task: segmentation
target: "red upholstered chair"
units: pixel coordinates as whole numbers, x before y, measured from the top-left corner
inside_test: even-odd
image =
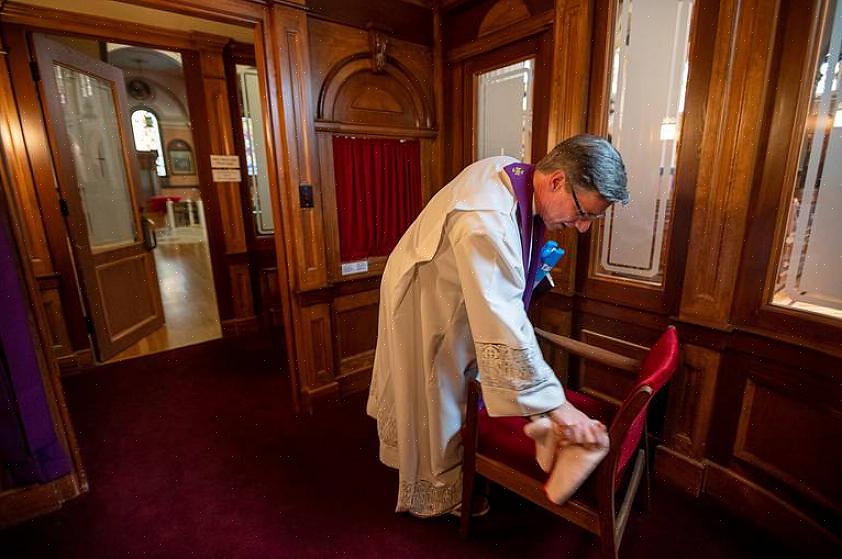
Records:
[[[646,446],[646,416],[651,399],[670,379],[678,365],[679,346],[676,330],[671,326],[659,339],[641,362],[575,340],[536,329],[537,334],[552,344],[584,359],[599,362],[605,365],[637,373],[637,383],[617,410],[613,405],[573,390],[566,389],[567,398],[579,409],[609,426],[610,451],[591,476],[566,503],[557,506],[546,497],[543,487],[548,475],[536,464],[534,443],[522,430],[528,419],[520,417],[491,418],[480,404],[480,382],[471,380],[468,393],[468,405],[463,438],[464,449],[461,530],[464,537],[468,535],[475,482],[477,474],[518,494],[600,537],[603,558],[616,558],[632,502],[643,479],[645,486],[646,505],[649,498],[648,452],[640,446]],[[616,505],[621,494],[619,510]],[[631,473],[626,472],[631,464]]]

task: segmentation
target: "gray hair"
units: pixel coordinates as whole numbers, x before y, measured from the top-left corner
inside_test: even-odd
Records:
[[[614,146],[606,140],[595,135],[581,134],[567,139],[560,143],[536,164],[535,170],[547,173],[561,169],[566,173],[574,188],[596,191],[608,202],[627,204],[629,200],[626,171],[622,158]]]

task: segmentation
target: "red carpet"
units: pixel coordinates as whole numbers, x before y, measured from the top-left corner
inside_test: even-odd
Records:
[[[291,414],[288,382],[271,352],[239,342],[233,346],[211,346],[103,367],[65,379],[66,391],[91,486],[90,492],[57,512],[0,533],[1,558],[106,559],[128,557],[184,558],[445,557],[599,557],[593,537],[500,490],[491,492],[491,514],[476,522],[472,541],[460,541],[456,517],[424,521],[393,513],[397,475],[378,462],[375,423],[364,415],[363,395],[312,418],[296,418]],[[723,558],[779,555],[763,536],[715,509],[659,487],[651,513],[632,513],[621,551],[621,557]]]

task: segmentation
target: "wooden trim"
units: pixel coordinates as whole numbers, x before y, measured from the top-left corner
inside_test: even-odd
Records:
[[[552,9],[541,14],[532,17],[491,35],[487,35],[455,48],[451,49],[445,53],[445,58],[448,64],[453,64],[496,49],[546,31],[552,26],[555,19],[555,13]]]
[[[802,552],[809,556],[835,556],[842,547],[842,540],[838,531],[835,533],[772,493],[749,480],[715,463],[707,463],[704,489],[704,493],[726,508],[740,515],[762,523],[764,529],[785,541],[798,542]]]
[[[673,486],[694,497],[700,497],[703,488],[705,468],[705,463],[695,461],[668,447],[660,445],[655,448],[655,474],[658,479],[664,481]]]
[[[262,23],[264,15],[264,6],[271,4],[281,4],[305,10],[303,0],[296,2],[292,0],[114,0],[120,2],[147,7],[220,22],[245,25]]]
[[[78,496],[87,491],[87,487],[80,486],[79,481],[75,475],[71,474],[44,484],[35,485],[0,493],[0,529],[24,522],[41,515],[60,509],[63,503]]]
[[[175,31],[133,22],[129,25],[124,21],[98,16],[13,2],[7,2],[0,11],[4,23],[12,23],[25,26],[32,30],[69,35],[78,35],[103,40],[156,48],[166,48],[179,50],[195,48],[194,40],[188,32]],[[225,42],[228,38],[202,33],[205,38]],[[130,2],[136,4],[141,2]]]
[[[322,214],[323,202],[322,189],[315,183],[318,160],[315,149],[309,76],[308,39],[306,20],[303,13],[276,6],[272,9],[273,43],[279,55],[276,60],[280,87],[279,92],[285,118],[282,122],[285,146],[291,158],[285,176],[286,206],[284,215],[291,225],[292,243],[290,247],[294,264],[291,271],[295,290],[316,289],[327,285],[327,273]],[[303,184],[313,185],[313,208],[300,208],[299,187]]]
[[[590,39],[593,22],[592,0],[556,0],[553,27],[552,80],[550,86],[548,117],[547,146],[548,151],[566,138],[587,131],[587,123],[591,45]],[[575,287],[578,234],[572,230],[565,229],[558,232],[548,232],[547,237],[559,243],[567,252],[555,274],[556,284],[552,291],[560,294],[573,295]]]
[[[432,157],[431,161],[432,169],[430,180],[432,186],[429,196],[425,197],[425,201],[430,199],[432,192],[437,191],[445,185],[445,166],[447,144],[446,138],[444,98],[445,94],[445,67],[443,45],[443,34],[442,11],[440,5],[434,5],[433,10],[433,83],[434,117],[432,125],[437,132],[432,148]]]
[[[424,139],[437,137],[438,133],[435,129],[403,128],[372,125],[360,125],[331,121],[317,120],[314,124],[315,132],[326,133],[334,133],[363,135],[371,137],[376,137],[380,136],[387,137],[414,138]]]
[[[87,490],[87,480],[79,448],[68,412],[57,363],[51,352],[51,337],[47,318],[39,298],[39,288],[28,259],[26,241],[18,209],[14,205],[13,185],[5,157],[0,165],[0,224],[9,234],[9,242],[14,245],[12,264],[22,281],[25,299],[28,300],[31,311],[28,327],[35,346],[40,376],[57,438],[66,450],[72,462],[72,470],[66,481],[57,485],[68,490],[53,493],[56,505]],[[9,133],[8,127],[14,123],[3,117],[0,121],[0,137],[6,137]],[[32,495],[44,496],[43,506],[48,506],[50,490],[46,489]],[[0,56],[0,70],[4,70],[5,62],[4,57]],[[28,511],[12,511],[25,515]],[[27,509],[34,513],[35,509]]]
[[[842,349],[838,342],[842,334],[842,323],[839,319],[808,313],[771,304],[788,215],[800,163],[805,124],[811,101],[811,84],[817,67],[822,26],[829,4],[813,1],[806,6],[786,4],[789,10],[782,10],[782,43],[788,47],[781,49],[778,75],[771,87],[775,93],[771,103],[767,153],[761,170],[758,191],[751,203],[752,218],[745,239],[745,251],[753,258],[743,258],[733,310],[734,319],[741,329],[823,351],[831,355],[842,356]]]
[[[777,2],[772,6],[759,0],[727,0],[721,4],[709,95],[714,101],[709,104],[700,150],[701,156],[689,244],[694,249],[688,254],[680,313],[681,319],[690,322],[700,320],[721,325],[727,325],[736,285],[737,273],[748,214],[748,207],[754,172],[761,144],[761,134],[766,122],[766,107],[770,68],[776,38],[778,7]],[[752,41],[742,41],[741,37],[752,37]]]

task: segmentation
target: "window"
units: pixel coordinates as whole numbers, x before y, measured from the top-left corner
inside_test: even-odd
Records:
[[[799,164],[792,193],[785,206],[788,213],[783,243],[780,247],[771,304],[842,319],[842,235],[839,224],[842,219],[842,100],[840,96],[840,60],[842,56],[842,3],[835,3],[835,9],[829,10],[815,74],[801,145]]]
[[[529,59],[479,74],[477,90],[477,159],[495,156],[508,155],[525,162],[531,161],[533,102],[534,76],[534,59]]]
[[[274,231],[273,216],[267,167],[267,159],[263,129],[263,120],[258,75],[256,66],[237,64],[236,69],[247,172],[257,233],[263,235],[271,235]]]
[[[158,176],[163,177],[167,175],[163,152],[163,144],[158,119],[155,114],[145,109],[137,109],[132,112],[131,121],[135,147],[139,151],[154,151],[157,153],[156,162],[156,172]]]
[[[598,258],[594,263],[594,275],[598,277],[619,278],[658,288],[663,288],[673,200],[677,147],[680,136],[688,69],[689,37],[693,0],[620,0],[614,30],[614,45],[607,127],[609,138],[622,154],[626,166],[631,201],[627,206],[611,208],[595,233]]]

